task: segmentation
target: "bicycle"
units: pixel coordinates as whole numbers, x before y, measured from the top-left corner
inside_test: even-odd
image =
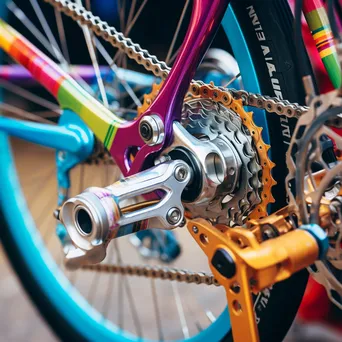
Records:
[[[221,307],[222,314],[205,323],[194,320],[195,332],[189,331],[176,282],[204,284],[224,287],[227,294],[234,336],[240,340],[281,340],[292,323],[304,291],[307,278],[306,267],[331,290],[340,291],[331,275],[338,270],[340,232],[338,175],[339,165],[328,132],[340,149],[339,137],[327,127],[339,125],[340,98],[337,90],[332,97],[316,97],[310,78],[309,63],[299,44],[288,33],[292,30],[291,11],[286,1],[208,1],[194,1],[189,27],[182,47],[172,55],[178,34],[172,40],[166,61],[174,61],[172,68],[97,17],[77,3],[65,0],[47,0],[54,7],[64,55],[69,55],[59,10],[81,25],[98,84],[92,87],[86,82],[87,72],[71,69],[57,44],[36,0],[30,0],[49,39],[37,37],[59,62],[58,66],[4,21],[0,22],[0,45],[7,54],[26,68],[58,101],[62,111],[57,124],[55,118],[59,111],[56,106],[31,96],[41,106],[49,105],[51,121],[38,115],[33,117],[5,103],[1,109],[39,122],[19,121],[4,117],[0,119],[1,169],[1,214],[4,224],[1,234],[4,248],[25,287],[49,324],[62,339],[133,340],[142,336],[142,327],[135,309],[129,277],[149,277],[151,281],[158,339],[165,339],[156,296],[156,279],[171,280],[183,336],[187,340],[233,340],[227,311]],[[71,281],[63,275],[63,266],[54,263],[32,219],[17,181],[8,135],[12,135],[56,150],[57,179],[51,183],[58,186],[58,198],[51,198],[55,204],[56,235],[60,241],[67,269],[108,273],[109,291],[113,286],[112,273],[121,274],[118,283],[121,293],[118,297],[119,314],[123,309],[123,296],[126,290],[133,326],[127,329],[119,317],[117,327],[102,317],[72,287],[74,272],[66,271]],[[147,236],[151,246],[144,241],[147,227],[171,229],[185,226],[209,259],[211,274],[167,267],[125,265],[118,247],[119,241],[128,246],[130,242],[122,236],[137,233],[140,253],[149,253],[157,245],[157,257],[184,262],[177,251],[170,256],[164,247],[174,242],[172,236],[155,231]],[[221,23],[239,67],[244,90],[230,89],[220,62],[224,55],[208,54],[208,66],[202,68],[204,81],[193,81],[197,67]],[[109,173],[104,175],[101,187],[94,187],[100,180],[88,179],[90,188],[84,192],[83,176],[87,164],[100,161],[117,164],[124,178],[110,186]],[[29,95],[13,85],[32,80],[22,68],[10,64],[0,68],[5,89]],[[325,27],[330,50],[321,45],[323,57],[336,88],[341,86],[340,68],[329,29]],[[305,165],[296,173],[294,157],[297,148],[303,159],[309,154],[315,162],[315,172]],[[134,25],[136,2],[132,2],[123,32],[128,34]],[[11,2],[9,8],[32,31],[34,25]],[[121,51],[112,58],[96,35]],[[39,210],[38,222],[45,217],[45,209],[30,202],[32,211]],[[110,67],[100,69],[96,48]],[[132,67],[127,58],[144,67],[152,76]],[[175,32],[178,33],[188,6],[187,0]],[[328,248],[330,269],[319,261],[310,267],[317,259],[325,261]],[[286,179],[303,191],[294,195]],[[108,315],[110,296],[108,292],[103,295]],[[323,127],[316,109],[328,123]],[[304,103],[306,95],[311,108],[296,103]],[[313,11],[322,15],[322,8],[308,8]],[[315,210],[307,213],[305,202]],[[182,246],[184,251],[191,244],[187,240]],[[126,122],[127,114],[138,118]],[[307,128],[301,138],[299,126]],[[294,153],[284,159],[289,147]],[[321,190],[321,196],[313,195],[316,188]],[[106,264],[114,258],[118,259],[115,265]],[[78,165],[79,174],[69,172]],[[306,117],[318,124],[309,126]],[[328,186],[331,194],[322,198]],[[284,315],[275,315],[281,306]],[[213,78],[220,86],[208,83]],[[46,153],[44,162],[53,158]],[[69,188],[79,180],[79,187]],[[92,285],[89,294],[96,296]],[[256,295],[252,304],[251,289]],[[115,173],[111,165],[106,172]],[[255,117],[246,109],[249,105]],[[265,258],[274,252],[272,260]],[[313,140],[315,149],[308,147]],[[306,77],[304,91],[302,76]],[[296,45],[300,52],[297,60]]]

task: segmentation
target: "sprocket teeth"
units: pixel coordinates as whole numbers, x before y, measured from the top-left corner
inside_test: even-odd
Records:
[[[270,145],[264,143],[262,136],[262,132],[263,128],[256,126],[253,120],[254,115],[254,111],[246,112],[244,109],[242,99],[234,99],[230,93],[216,87],[212,81],[210,84],[206,84],[202,87],[195,83],[191,84],[187,95],[185,101],[197,97],[202,97],[213,100],[214,102],[219,103],[237,113],[240,117],[244,126],[248,129],[251,134],[252,139],[256,148],[255,150],[259,157],[262,173],[262,177],[261,177],[263,188],[260,195],[261,201],[248,216],[247,219],[258,219],[267,216],[267,204],[276,202],[271,192],[272,187],[277,184],[277,183],[272,176],[271,170],[277,165],[269,159],[268,154],[270,147]],[[152,92],[144,96],[143,106],[138,107],[138,116],[144,113],[153,102],[164,82],[158,83],[160,84],[154,83],[152,86]],[[231,208],[227,210],[233,218],[236,220],[238,216],[237,208]],[[203,89],[207,89],[204,93]]]

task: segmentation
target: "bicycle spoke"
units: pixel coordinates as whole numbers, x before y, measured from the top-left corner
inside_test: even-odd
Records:
[[[224,87],[228,88],[227,87],[241,76],[241,74],[239,73],[235,76],[226,84],[225,83]]]
[[[61,112],[59,111],[54,112],[52,111],[33,111],[32,114],[38,116],[42,118],[56,118],[60,116],[61,114]]]
[[[128,301],[132,315],[133,321],[135,328],[136,332],[138,336],[142,336],[142,331],[141,324],[134,301],[129,281],[125,275],[122,275],[122,286],[125,288],[128,299]],[[118,259],[118,264],[122,264],[122,259],[120,250],[118,245],[114,239],[115,252],[116,251]]]
[[[136,0],[132,0],[130,9],[127,20],[126,26],[125,35],[127,35],[127,28],[130,24],[132,21],[132,20],[134,13],[136,5]]]
[[[108,319],[109,310],[112,299],[115,278],[113,273],[110,273],[105,296],[104,295],[104,300],[102,306],[101,312],[104,318]],[[114,254],[114,249],[112,245],[109,252],[109,261],[113,260],[112,261],[114,262],[115,255]]]
[[[45,37],[29,19],[23,11],[19,8],[17,6],[13,1],[11,1],[7,3],[8,10],[9,9],[15,16],[28,30],[32,35],[36,37],[39,42],[43,45],[46,50],[60,62],[62,63],[63,58],[62,58],[61,54],[56,53],[56,50],[57,51]]]
[[[83,32],[87,47],[88,51],[94,70],[97,82],[100,92],[103,103],[107,108],[109,105],[105,89],[100,70],[95,50],[95,46],[93,38],[93,33],[91,33],[88,27],[84,25],[80,25]],[[76,3],[80,6],[82,6],[82,2],[81,0],[77,0]]]
[[[95,43],[98,50],[102,56],[106,61],[109,65],[111,69],[114,73],[115,75],[115,79],[117,79],[123,86],[127,92],[134,102],[136,106],[141,106],[142,104],[140,100],[139,100],[134,92],[127,82],[119,77],[119,71],[117,66],[114,62],[113,64],[110,56],[100,41],[96,38],[95,39]]]
[[[48,119],[41,118],[20,108],[18,108],[9,104],[4,103],[0,103],[0,110],[1,110],[3,114],[12,114],[18,117],[28,120],[47,124],[51,124],[51,121],[47,120]]]
[[[67,68],[67,63],[63,56],[56,40],[46,19],[37,1],[38,0],[30,0],[30,2],[36,14],[37,18],[38,18],[45,33],[49,41],[51,46],[54,51],[57,58],[60,62],[64,68]]]
[[[173,49],[178,37],[180,29],[182,25],[190,0],[186,0],[186,2],[183,8],[180,19],[179,19],[176,30],[175,32],[170,46],[165,60],[165,62],[168,66],[170,60]]]
[[[140,6],[134,17],[131,21],[129,25],[127,27],[124,33],[125,33],[125,36],[128,36],[130,32],[134,26],[135,23],[139,17],[148,0],[144,0]],[[113,65],[115,63],[117,59],[121,52],[117,51],[114,56],[112,60]],[[111,64],[110,65],[111,67]]]
[[[195,313],[188,301],[188,300],[184,302],[186,309],[190,314],[193,319],[195,325],[198,331],[202,331],[203,329],[200,322],[199,321],[196,317],[198,314],[199,313]]]
[[[180,46],[172,56],[169,61],[170,66],[171,65],[178,55],[179,52],[181,48]]]
[[[216,318],[212,312],[213,311],[207,310],[205,312],[206,314],[206,316],[212,324],[214,322],[216,321]]]
[[[17,4],[12,1],[7,4],[8,9],[20,20],[32,35],[36,37],[37,39],[47,51],[59,61],[66,70],[66,71],[70,71],[69,66],[64,58],[61,53],[56,55],[55,50],[49,41],[36,27],[27,17],[23,11],[15,5]],[[75,78],[77,81],[88,93],[93,94],[93,90],[91,88],[82,78],[75,74]]]
[[[173,293],[175,299],[177,310],[181,325],[182,331],[184,338],[189,338],[190,336],[189,331],[186,320],[182,303],[179,293],[178,288],[178,286],[176,282],[171,282]]]
[[[49,109],[54,112],[59,113],[60,110],[56,103],[55,104],[42,98],[42,97],[36,95],[28,91],[23,88],[3,79],[0,79],[0,87],[4,88],[5,89],[30,101],[46,108]]]
[[[65,31],[63,21],[63,19],[60,11],[59,11],[55,8],[54,10],[59,36],[60,41],[64,57],[69,65],[71,64],[70,59],[68,48],[66,40]]]
[[[209,309],[205,308],[198,298],[194,294],[192,291],[186,291],[184,294],[187,299],[188,299],[191,297],[193,298],[193,302],[196,303],[200,310],[203,311],[204,314],[207,319],[212,323],[216,320],[216,318],[212,312]],[[188,308],[193,307],[193,305],[189,305]]]
[[[91,304],[93,304],[94,299],[96,295],[99,282],[99,278],[101,277],[101,274],[99,274],[96,272],[94,272],[90,287],[88,293],[86,297],[88,302]]]
[[[156,318],[156,322],[158,333],[158,339],[161,341],[165,340],[164,339],[164,335],[162,327],[162,323],[158,304],[156,288],[155,283],[155,279],[152,278],[151,281],[151,286],[153,302],[154,309]]]
[[[142,11],[147,3],[148,0],[144,0],[142,4],[140,6],[134,17],[129,24],[126,29],[125,34],[126,35],[128,35],[134,26]]]

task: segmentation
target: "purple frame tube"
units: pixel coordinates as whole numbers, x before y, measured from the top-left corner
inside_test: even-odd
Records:
[[[200,62],[211,43],[221,22],[230,0],[194,0],[190,23],[184,40],[177,58],[169,75],[165,81],[161,90],[153,103],[145,113],[139,118],[132,122],[127,122],[118,128],[117,132],[110,150],[111,154],[125,176],[136,173],[146,168],[151,166],[151,161],[150,156],[158,152],[173,141],[173,131],[172,129],[173,121],[180,121],[182,103],[188,89],[190,83]],[[147,145],[140,136],[139,131],[139,124],[141,119],[146,115],[152,115],[150,114],[158,115],[164,123],[165,136],[164,140],[160,144],[152,146]],[[138,150],[132,163],[130,161],[129,153],[132,148]]]

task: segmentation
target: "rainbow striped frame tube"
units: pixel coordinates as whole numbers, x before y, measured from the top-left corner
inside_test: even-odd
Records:
[[[87,125],[110,152],[124,176],[136,173],[153,165],[150,157],[172,142],[173,136],[172,125],[175,120],[180,120],[182,102],[199,63],[210,44],[221,22],[230,0],[194,0],[190,22],[185,39],[172,69],[161,90],[153,103],[144,114],[134,121],[124,121],[106,108],[83,89],[67,74],[52,61],[9,25],[0,19],[0,47],[15,60],[26,68],[38,82],[44,86],[58,101],[63,109],[68,109],[76,113]],[[144,115],[158,115],[164,124],[165,138],[161,143],[153,146],[146,145],[139,133],[139,124]],[[137,152],[133,162],[130,161],[130,152],[132,148]]]
[[[303,0],[303,12],[310,29],[318,51],[329,76],[335,88],[341,87],[342,81],[341,72],[341,68],[339,63],[333,36],[330,25],[324,5],[321,0]]]
[[[110,129],[114,125],[117,127],[123,123],[122,119],[116,116],[99,102],[97,101],[80,86],[73,79],[51,60],[9,25],[0,19],[0,47],[9,55],[20,64],[26,68],[38,82],[46,88],[58,101],[62,109],[69,109],[76,113],[87,125],[94,133],[107,147],[111,145],[108,138]]]

